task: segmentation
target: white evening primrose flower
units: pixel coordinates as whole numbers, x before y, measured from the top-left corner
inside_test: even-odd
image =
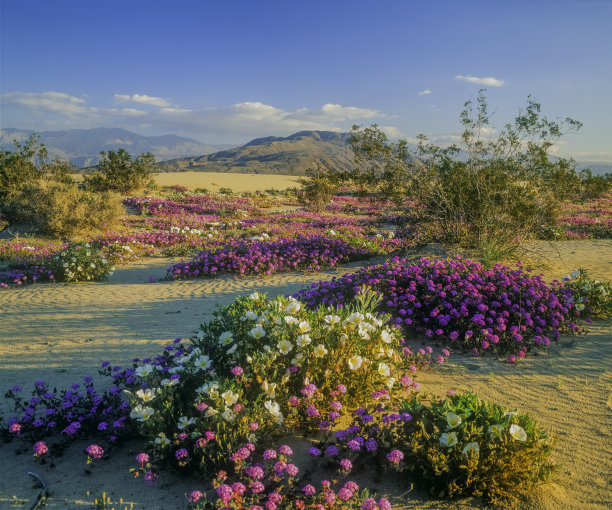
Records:
[[[305,357],[303,353],[299,352],[301,353],[297,353],[291,361],[291,364],[294,365],[299,366],[303,361]]]
[[[179,380],[178,379],[174,379],[166,378],[162,380],[161,381],[161,386],[167,387],[171,387],[179,384]]]
[[[281,411],[280,412],[280,408],[279,404],[270,400],[267,400],[264,404],[264,406],[276,420],[278,424],[279,423],[282,423],[283,419],[283,415]]]
[[[385,356],[385,350],[381,347],[383,346],[379,346],[371,350],[374,357],[375,358],[377,359]]]
[[[227,345],[231,344],[233,340],[233,336],[232,332],[228,331],[227,331],[223,333],[222,333],[219,338],[219,344],[222,345]]]
[[[346,319],[347,323],[353,323],[358,324],[364,321],[365,318],[364,315],[358,312],[353,312],[355,313],[350,314],[348,318]]]
[[[265,393],[271,398],[275,398],[275,389],[277,385],[276,383],[270,383],[269,384],[267,380],[262,383],[262,388]]]
[[[299,302],[297,301],[291,301],[285,308],[285,313],[292,315],[296,313],[300,310],[301,306]]]
[[[234,353],[235,352],[237,348],[237,344],[234,344],[231,348],[227,350],[226,354],[230,355]]]
[[[349,357],[348,363],[349,367],[351,370],[355,370],[359,369],[362,365],[363,363],[363,359],[361,356],[355,355],[350,358]]]
[[[248,442],[255,444],[257,441],[257,436],[253,433],[251,433],[247,438]]]
[[[295,325],[299,323],[299,320],[296,318],[292,316],[285,316],[284,319],[287,325]]]
[[[577,311],[583,311],[585,309],[585,305],[582,303],[577,303],[575,307]]]
[[[256,339],[260,339],[266,336],[266,332],[263,327],[259,326],[254,327],[249,333],[250,336]]]
[[[527,435],[524,429],[518,425],[514,424],[510,426],[509,431],[510,435],[515,439],[519,441],[526,441],[527,439]]]
[[[194,418],[189,418],[185,416],[181,416],[178,420],[178,429],[183,430],[191,425],[194,425],[196,421],[195,420]]]
[[[466,444],[462,450],[462,454],[471,457],[475,456],[479,454],[479,446],[477,442],[471,442]]]
[[[254,321],[258,319],[258,314],[252,311],[247,311],[242,319],[246,321],[246,320],[250,320]]]
[[[452,412],[448,412],[446,416],[446,420],[448,425],[451,429],[455,428],[460,425],[462,421],[461,417],[456,414]]]
[[[576,278],[580,275],[580,271],[579,270],[575,270],[570,274],[571,278]]]
[[[149,364],[138,367],[135,371],[135,374],[140,377],[146,377],[152,373],[154,369],[152,365]]]
[[[217,410],[211,407],[210,407],[206,410],[205,415],[205,417],[209,418],[210,417],[217,416],[215,415],[219,414]]]
[[[207,370],[212,366],[212,363],[210,359],[207,355],[200,355],[195,361],[194,365],[196,369],[196,371],[200,371]]]
[[[389,331],[385,329],[381,331],[381,339],[386,343],[391,343],[393,340],[393,338]]]
[[[389,378],[388,378],[386,383],[389,388],[392,388],[394,385],[396,381],[396,379],[392,377],[391,377]]]
[[[359,324],[358,331],[358,333],[363,340],[369,340],[370,336],[368,328],[362,326],[367,323],[361,323],[363,324]]]
[[[447,447],[451,447],[458,443],[457,434],[454,432],[450,432],[448,433],[443,433],[440,438],[440,443],[441,445]]]
[[[152,401],[155,397],[155,391],[150,389],[143,390],[141,389],[136,392],[137,397],[141,399],[144,403]]]
[[[328,352],[328,351],[323,344],[319,344],[319,345],[315,347],[314,352],[315,357],[320,358],[324,357]]]
[[[154,415],[154,410],[149,407],[143,407],[137,404],[130,413],[130,417],[136,419],[141,422],[147,421],[150,417]]]
[[[236,414],[229,408],[227,407],[221,415],[224,419],[226,421],[231,423],[232,422],[236,419]]]
[[[306,333],[310,331],[312,329],[310,325],[307,321],[302,321],[298,324],[298,328],[301,333]]]
[[[503,418],[512,418],[518,415],[518,412],[514,411],[504,412]]]
[[[378,368],[378,372],[382,375],[386,377],[390,377],[391,373],[390,366],[385,363],[380,362]]]
[[[293,344],[290,341],[286,340],[280,340],[282,341],[278,342],[277,347],[280,353],[284,355],[288,354],[293,348]]]
[[[163,448],[169,445],[172,442],[162,433],[160,433],[158,437],[154,440],[154,444]]]
[[[253,292],[253,293],[249,295],[249,298],[253,300],[258,300],[260,296],[257,292]]]
[[[305,335],[299,335],[296,340],[297,345],[302,348],[310,344],[312,340],[308,334],[303,334]]]
[[[334,326],[336,324],[340,323],[341,319],[341,317],[337,315],[326,315],[324,319],[330,326]]]
[[[238,402],[239,396],[236,394],[231,391],[233,390],[227,390],[227,391],[221,394],[221,396],[223,399],[226,406],[231,406],[236,403]]]

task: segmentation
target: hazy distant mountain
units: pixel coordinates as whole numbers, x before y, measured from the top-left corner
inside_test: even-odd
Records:
[[[195,140],[174,135],[153,136],[147,137],[120,128],[96,128],[87,130],[79,129],[40,132],[40,142],[46,146],[51,159],[57,157],[69,161],[80,168],[92,166],[98,162],[100,151],[116,150],[123,148],[133,156],[150,151],[161,160],[206,154],[231,147],[231,145],[212,145],[201,143]],[[14,149],[13,140],[24,141],[34,132],[31,131],[9,128],[0,130],[0,147],[10,150]]]
[[[168,172],[189,170],[196,171],[242,173],[254,173],[304,175],[307,168],[314,168],[318,164],[327,165],[339,171],[348,170],[354,167],[353,154],[348,144],[349,134],[325,131],[302,131],[284,138],[273,136],[255,139],[240,147],[197,157],[176,159],[167,161],[162,164],[163,170]]]

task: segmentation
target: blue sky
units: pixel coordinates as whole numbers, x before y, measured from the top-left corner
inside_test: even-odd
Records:
[[[460,134],[459,115],[465,101],[475,98],[479,89],[485,87],[496,127],[511,121],[530,93],[549,118],[569,116],[585,123],[579,134],[564,137],[554,150],[577,159],[612,161],[612,0],[575,0],[397,1],[389,0],[231,1],[79,0],[0,0],[1,36],[1,126],[40,130],[99,127],[121,127],[146,135],[175,133],[209,143],[241,143],[260,136],[284,136],[303,129],[349,130],[351,125],[378,123],[392,136],[414,137],[421,131],[443,145]]]

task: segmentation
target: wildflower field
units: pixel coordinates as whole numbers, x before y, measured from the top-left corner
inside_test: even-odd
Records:
[[[75,239],[20,237],[0,240],[0,288],[4,396],[0,417],[0,463],[19,473],[18,482],[0,481],[0,508],[34,502],[39,495],[50,508],[180,508],[311,509],[472,508],[487,505],[522,508],[605,508],[612,496],[605,478],[610,465],[610,329],[611,303],[612,195],[564,205],[559,221],[542,227],[538,239],[524,240],[537,250],[553,246],[562,263],[552,259],[544,275],[516,259],[486,265],[468,258],[431,254],[446,238],[441,225],[420,223],[420,205],[412,200],[400,204],[356,196],[344,189],[319,213],[303,209],[295,191],[196,193],[175,185],[145,196],[125,196],[122,228]],[[34,472],[47,485],[31,490]]]

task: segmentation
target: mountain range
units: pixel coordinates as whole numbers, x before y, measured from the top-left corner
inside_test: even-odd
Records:
[[[45,131],[40,133],[42,143],[47,147],[50,157],[68,160],[87,173],[99,160],[99,152],[124,148],[133,156],[145,152],[151,152],[161,161],[160,166],[163,172],[198,171],[208,172],[255,173],[294,175],[304,175],[308,168],[314,168],[318,165],[329,166],[340,172],[354,168],[353,154],[348,143],[349,134],[329,131],[301,131],[286,137],[269,136],[255,139],[241,146],[203,144],[195,140],[174,135],[155,136],[147,137],[123,129],[113,128],[96,128],[85,130]],[[0,147],[10,150],[14,149],[13,140],[24,141],[31,135],[32,131],[13,129],[1,129],[0,134]],[[595,174],[612,173],[612,164],[605,162],[576,161],[577,170],[588,168]]]
[[[205,144],[192,139],[174,135],[152,136],[144,136],[119,128],[95,128],[37,132],[40,136],[40,142],[46,146],[50,159],[58,158],[69,161],[79,168],[88,167],[96,165],[100,159],[100,151],[116,150],[123,148],[133,156],[151,151],[161,161],[171,159],[206,154],[232,147],[231,145],[215,145]],[[33,131],[9,128],[0,130],[0,147],[9,150],[14,150],[14,140],[22,142],[29,138]]]

